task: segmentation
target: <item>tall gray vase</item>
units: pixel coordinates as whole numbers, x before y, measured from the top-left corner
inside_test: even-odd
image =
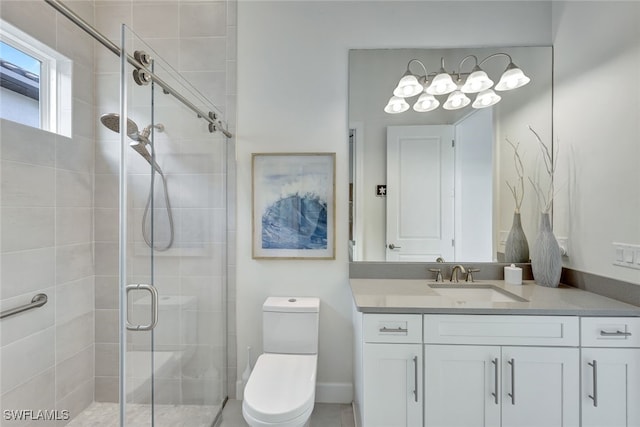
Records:
[[[536,284],[549,287],[556,287],[559,285],[562,268],[562,257],[559,245],[551,229],[550,217],[548,213],[541,213],[540,225],[531,257],[532,271]]]
[[[505,243],[505,261],[509,263],[524,263],[529,262],[529,245],[521,224],[521,216],[519,212],[514,212],[513,221],[512,226]]]

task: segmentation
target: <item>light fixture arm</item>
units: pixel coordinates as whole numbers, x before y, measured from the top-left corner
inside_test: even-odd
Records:
[[[422,68],[424,72],[424,74],[425,78],[428,74],[428,73],[424,64],[424,63],[419,60],[414,58],[409,61],[407,65],[407,73],[410,74],[410,67],[413,62],[418,63]]]
[[[467,59],[473,58],[475,62],[474,69],[479,66],[478,63],[478,58],[474,55],[468,55],[462,59],[459,64],[458,69],[458,74],[461,75],[462,75],[462,67],[464,63]]]
[[[501,52],[499,52],[490,55],[482,60],[479,64],[476,65],[481,66],[490,59],[495,58],[493,57],[503,56],[507,57],[509,61],[509,63],[512,63],[513,62],[511,57],[509,54]]]

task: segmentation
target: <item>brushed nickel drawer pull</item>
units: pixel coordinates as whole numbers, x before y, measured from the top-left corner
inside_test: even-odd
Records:
[[[397,328],[391,328],[383,327],[379,329],[379,332],[384,333],[407,333],[408,331],[408,329],[399,327]]]
[[[588,395],[589,398],[593,400],[593,406],[596,407],[598,406],[598,397],[597,392],[598,394],[597,385],[597,361],[593,359],[592,363],[586,363],[593,368],[593,391],[592,395]]]
[[[626,336],[624,337],[632,336],[632,332],[628,332],[617,330],[614,332],[610,332],[602,330],[600,332],[601,337],[602,336]]]
[[[413,359],[415,372],[414,381],[414,391],[413,391],[415,402],[418,402],[418,357],[414,355]]]
[[[512,357],[507,363],[511,366],[511,393],[508,393],[508,396],[511,397],[511,401],[512,405],[515,405],[515,361]]]
[[[498,358],[494,358],[491,362],[494,366],[495,371],[494,380],[494,390],[495,391],[490,394],[494,397],[494,401],[497,406],[499,404],[498,395],[499,382],[498,371],[499,367],[498,362]]]

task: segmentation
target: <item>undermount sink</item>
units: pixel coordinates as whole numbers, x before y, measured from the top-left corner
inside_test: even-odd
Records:
[[[429,284],[430,288],[434,289],[439,295],[459,301],[479,301],[502,302],[527,302],[529,301],[519,296],[493,285],[485,284]]]

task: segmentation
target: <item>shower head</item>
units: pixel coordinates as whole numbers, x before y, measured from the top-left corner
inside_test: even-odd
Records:
[[[127,136],[135,142],[130,142],[130,146],[137,152],[161,175],[163,175],[161,168],[159,166],[153,159],[146,147],[147,145],[151,146],[150,142],[148,138],[151,128],[157,128],[160,132],[164,131],[164,126],[160,124],[147,126],[142,132],[139,132],[139,128],[135,122],[128,118],[127,119]],[[119,133],[120,129],[120,115],[116,113],[109,113],[101,115],[100,119],[103,125],[114,132]]]
[[[119,134],[120,130],[120,118],[119,114],[115,113],[109,113],[101,116],[100,120],[104,126],[113,131]],[[137,124],[130,119],[127,119],[127,133],[128,137],[137,136],[139,133]],[[131,139],[137,140],[135,137]]]

